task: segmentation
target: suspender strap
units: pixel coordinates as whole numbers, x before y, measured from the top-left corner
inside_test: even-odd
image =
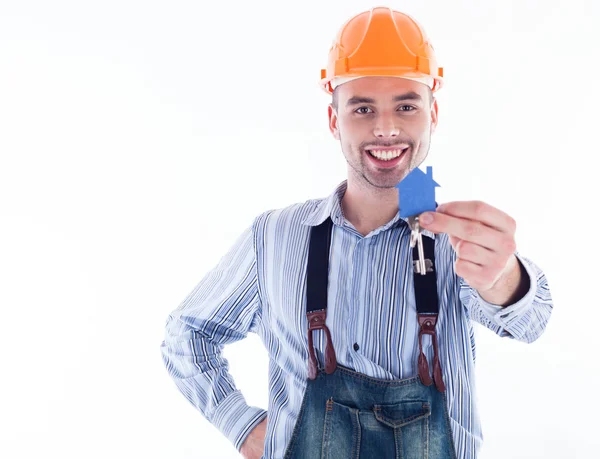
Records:
[[[435,382],[436,388],[441,392],[445,391],[438,351],[437,339],[435,328],[437,323],[439,308],[437,285],[437,279],[435,267],[435,241],[428,237],[422,237],[423,246],[426,263],[426,273],[423,275],[413,270],[414,286],[419,328],[419,347],[418,370],[421,381],[424,385],[428,386]],[[431,377],[428,363],[422,348],[422,339],[426,334],[431,336],[434,354],[433,369],[433,382]],[[413,266],[417,266],[419,258],[418,246],[413,247]]]
[[[328,275],[331,239],[333,223],[330,217],[321,224],[312,228],[308,259],[307,274],[307,300],[306,307],[307,313],[327,309],[327,303]]]
[[[322,224],[312,228],[309,250],[307,272],[307,297],[306,310],[308,325],[308,344],[309,356],[308,375],[309,379],[315,379],[317,374],[317,361],[313,344],[313,331],[323,329],[326,335],[325,368],[326,373],[330,374],[334,372],[337,366],[336,357],[330,332],[326,323],[328,280],[331,237],[333,225],[331,218],[327,218]]]

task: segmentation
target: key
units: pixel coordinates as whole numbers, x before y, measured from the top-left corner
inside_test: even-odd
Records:
[[[419,258],[418,262],[417,271],[422,275],[426,274],[425,260],[423,244],[422,239],[422,229],[419,224],[418,219],[418,215],[408,217],[408,219],[411,230],[410,247],[413,248],[418,244],[418,250]]]

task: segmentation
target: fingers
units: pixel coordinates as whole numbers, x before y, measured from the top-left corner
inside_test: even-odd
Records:
[[[500,232],[506,232],[514,235],[516,228],[516,223],[514,219],[503,211],[488,204],[482,201],[456,201],[439,205],[437,212],[456,217],[468,220],[472,220],[495,229]]]

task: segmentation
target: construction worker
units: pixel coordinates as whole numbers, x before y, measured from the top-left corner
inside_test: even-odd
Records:
[[[498,209],[481,201],[450,202],[419,216],[428,269],[423,275],[415,272],[416,251],[408,244],[412,233],[407,218],[399,217],[397,185],[426,158],[438,118],[437,91],[443,86],[443,72],[423,29],[410,16],[381,6],[354,16],[342,26],[330,50],[327,68],[321,71],[321,87],[333,97],[328,108],[330,132],[339,141],[348,165],[348,176],[330,196],[264,212],[256,217],[231,248],[168,317],[161,349],[166,368],[183,395],[221,432],[246,459],[275,458],[476,458],[483,439],[476,401],[475,364],[474,320],[498,335],[531,344],[543,333],[553,307],[545,275],[536,264],[516,252],[514,219]],[[249,331],[260,335],[269,356],[269,410],[249,406],[230,375],[222,346],[243,339]]]

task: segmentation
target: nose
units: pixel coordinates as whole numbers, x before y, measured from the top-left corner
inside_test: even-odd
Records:
[[[374,129],[374,135],[379,138],[396,138],[399,134],[399,128],[395,125],[393,116],[379,116]]]

